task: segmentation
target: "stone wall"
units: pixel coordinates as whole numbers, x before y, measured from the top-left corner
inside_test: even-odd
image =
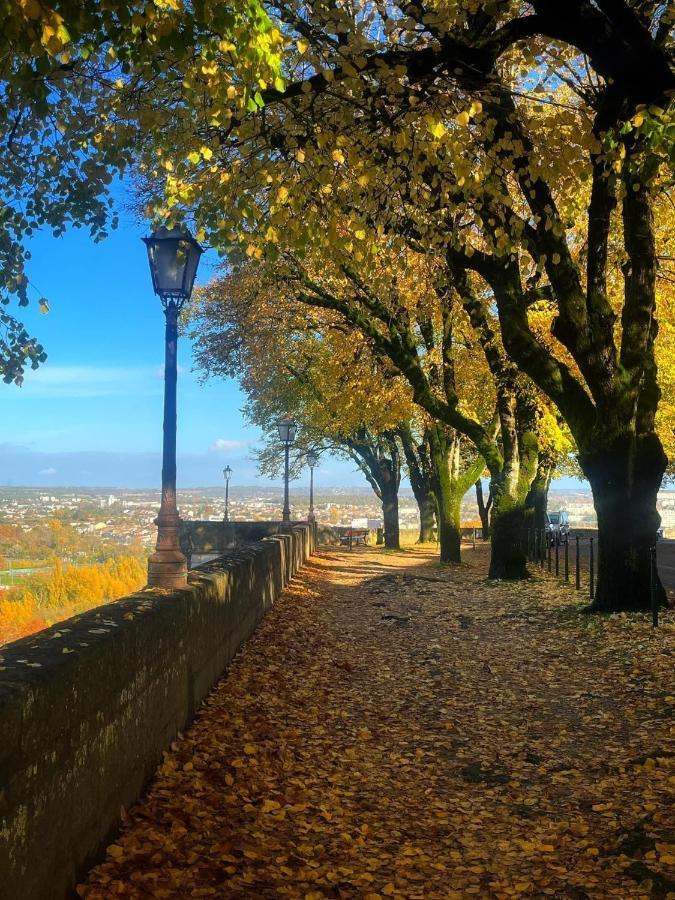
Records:
[[[217,555],[264,539],[276,535],[280,532],[281,523],[268,521],[235,522],[182,520],[179,537],[182,550],[188,558]]]
[[[147,590],[83,614],[0,650],[0,897],[15,900],[58,900],[70,896],[77,879],[98,858],[118,827],[121,809],[138,798],[175,735],[191,721],[200,703],[291,577],[314,550],[315,530],[306,525],[294,527],[292,535],[279,535],[236,550],[191,571],[189,588],[170,592]]]

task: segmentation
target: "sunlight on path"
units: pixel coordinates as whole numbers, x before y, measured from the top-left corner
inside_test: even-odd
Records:
[[[674,816],[668,793],[673,786],[674,625],[669,620],[655,633],[644,618],[587,619],[576,612],[573,593],[541,577],[519,586],[484,581],[485,550],[467,551],[462,569],[440,568],[430,550],[387,552],[368,549],[320,552],[287,590],[205,704],[192,727],[173,746],[144,800],[131,809],[123,833],[78,893],[93,900],[118,896],[138,898],[461,898],[465,897],[666,898],[675,888]]]

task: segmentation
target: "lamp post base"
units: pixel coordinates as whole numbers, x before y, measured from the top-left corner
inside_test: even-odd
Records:
[[[156,520],[158,528],[157,550],[148,558],[148,586],[166,589],[182,588],[187,586],[187,559],[180,548],[178,535],[180,526],[180,518],[174,514],[164,515],[160,514]]]
[[[160,550],[151,555],[148,560],[148,586],[167,589],[187,587],[187,559],[181,551],[169,550]]]

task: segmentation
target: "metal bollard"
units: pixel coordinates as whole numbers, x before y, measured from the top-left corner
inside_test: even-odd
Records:
[[[540,530],[540,568],[544,569],[545,549],[545,531]]]
[[[476,528],[474,527],[472,531],[473,531],[472,536],[473,549],[475,550],[476,548]]]
[[[552,559],[551,544],[549,539],[547,537],[546,541],[547,549],[547,569],[550,574],[552,570]]]
[[[595,592],[594,554],[594,541],[593,537],[590,537],[589,562],[589,596],[592,602],[594,600]]]
[[[557,578],[559,575],[559,541],[556,535],[555,544],[555,574]]]
[[[352,550],[353,540],[353,536],[351,531],[350,529],[349,536],[349,548],[350,552]]]
[[[566,537],[564,547],[564,578],[565,582],[569,583],[570,578],[569,577],[569,537],[567,534]]]
[[[657,593],[657,566],[656,547],[654,546],[649,549],[650,571],[650,596],[652,616],[652,626],[657,628],[659,615]]]
[[[575,538],[576,544],[575,567],[575,589],[580,591],[581,587],[580,557],[580,547],[579,538],[578,534]]]

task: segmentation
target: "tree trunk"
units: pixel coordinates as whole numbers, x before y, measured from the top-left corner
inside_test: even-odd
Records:
[[[545,530],[549,487],[551,480],[551,465],[546,462],[540,462],[536,475],[529,490],[525,501],[527,522],[527,528],[539,532]]]
[[[437,506],[435,497],[433,493],[429,492],[424,496],[417,499],[420,516],[420,531],[418,543],[432,543],[436,541],[436,536],[435,531]]]
[[[660,518],[656,508],[656,499],[667,461],[658,437],[651,434],[640,438],[626,436],[613,441],[610,446],[601,447],[596,444],[593,449],[580,452],[580,463],[591,484],[598,523],[598,572],[596,596],[588,611],[609,612],[649,610],[651,602],[650,579],[650,548],[655,547]],[[658,603],[665,603],[665,592],[657,575],[656,586]]]
[[[382,496],[383,521],[384,525],[385,548],[390,549],[400,549],[399,515],[398,496],[397,489],[389,484],[383,487]]]
[[[511,496],[499,486],[493,485],[493,494],[495,498],[492,511],[491,538],[491,555],[489,573],[489,578],[509,580],[516,580],[528,578],[524,544],[525,526],[525,503],[517,497]]]
[[[412,429],[409,424],[402,424],[397,430],[397,434],[400,440],[407,466],[411,487],[418,506],[420,518],[420,534],[417,543],[426,543],[435,542],[435,530],[436,502],[431,483],[429,458],[425,437],[419,445],[413,435]]]
[[[490,533],[490,510],[492,503],[492,494],[489,495],[487,503],[484,500],[482,484],[481,478],[475,482],[475,487],[478,510],[482,528],[482,540],[488,540]]]
[[[440,551],[440,563],[457,564],[461,562],[460,510],[462,495],[457,489],[450,472],[447,441],[439,427],[433,434],[430,443],[430,460],[432,472],[432,483],[437,505],[439,547]]]
[[[461,538],[460,515],[462,496],[449,485],[441,486],[437,494],[440,555],[440,562],[447,564],[457,564],[461,562]]]
[[[518,436],[517,447],[512,449],[511,459],[506,461],[500,474],[492,477],[490,486],[493,498],[491,555],[489,577],[497,579],[516,580],[528,578],[526,544],[526,500],[537,472],[539,459],[538,437],[534,431],[525,430]]]

